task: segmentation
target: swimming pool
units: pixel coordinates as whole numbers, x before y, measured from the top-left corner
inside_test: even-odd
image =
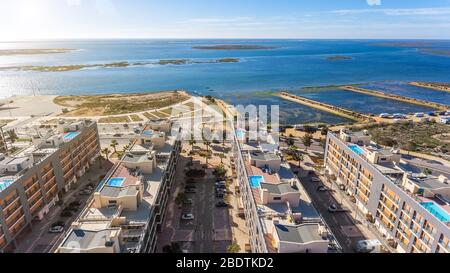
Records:
[[[3,179],[5,180],[1,180],[0,183],[0,192],[4,190],[11,185],[14,181],[11,179]]]
[[[124,183],[126,179],[127,178],[122,178],[116,177],[118,178],[112,178],[108,181],[107,185],[113,187],[122,187],[122,186]]]
[[[154,135],[154,131],[152,130],[145,130],[144,132],[143,130],[143,135],[150,137],[152,137]]]
[[[244,130],[240,129],[239,129],[237,130],[236,131],[236,136],[240,139],[244,138],[245,137],[245,133]]]
[[[359,155],[365,155],[365,151],[360,147],[357,145],[349,145],[349,148],[354,152]]]
[[[64,135],[64,139],[65,141],[69,141],[73,139],[79,135],[81,133],[79,132],[70,132]]]
[[[441,208],[440,206],[433,202],[422,202],[421,205],[426,209],[440,220],[444,222],[450,222],[450,214]]]
[[[259,188],[261,183],[264,183],[264,178],[261,176],[250,176],[249,178],[250,184],[252,188]]]

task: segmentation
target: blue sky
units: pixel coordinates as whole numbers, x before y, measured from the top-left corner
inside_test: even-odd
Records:
[[[227,0],[51,0],[0,0],[0,40],[7,40],[75,38],[331,38],[359,38],[363,39],[394,38],[417,38],[450,39],[450,0]]]

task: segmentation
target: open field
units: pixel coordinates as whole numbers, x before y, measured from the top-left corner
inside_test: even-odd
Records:
[[[447,140],[450,133],[450,128],[449,126],[433,122],[414,123],[410,122],[402,122],[404,123],[391,124],[381,123],[368,125],[352,129],[360,130],[367,129],[372,136],[373,141],[385,146],[395,146],[408,151],[425,153],[430,154],[439,153],[446,154],[450,153],[450,142]]]
[[[117,115],[135,113],[167,107],[188,100],[190,96],[185,91],[166,91],[168,92],[133,94],[117,94],[105,95],[83,96],[60,96],[55,98],[54,102],[59,105],[73,110],[65,114],[66,117],[79,117],[100,116]]]
[[[131,122],[130,118],[127,116],[122,116],[118,117],[108,117],[99,119],[98,123],[126,123]]]

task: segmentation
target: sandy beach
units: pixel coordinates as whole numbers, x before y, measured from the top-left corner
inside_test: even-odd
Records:
[[[42,115],[55,114],[61,114],[63,107],[58,105],[53,102],[57,96],[45,95],[38,96],[15,96],[3,99],[0,100],[0,118],[23,117]]]

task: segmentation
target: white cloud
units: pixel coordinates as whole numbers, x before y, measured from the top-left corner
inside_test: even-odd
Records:
[[[81,5],[82,1],[83,0],[66,0],[67,5],[70,6],[77,6]]]
[[[343,15],[359,14],[370,13],[382,13],[386,15],[395,16],[404,16],[427,15],[445,15],[450,14],[450,8],[417,8],[413,9],[356,9],[340,10],[330,11],[333,13]]]
[[[367,0],[367,4],[371,6],[376,6],[374,5],[378,6],[382,4],[381,1],[382,0]]]

